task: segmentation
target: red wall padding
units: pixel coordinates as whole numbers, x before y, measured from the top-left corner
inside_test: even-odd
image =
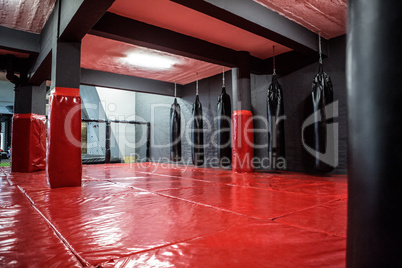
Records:
[[[12,153],[11,162],[11,168],[12,172],[31,172],[39,170],[44,170],[46,165],[46,117],[43,115],[31,114],[14,114],[13,118],[12,133],[12,145],[11,149]]]
[[[238,110],[233,112],[232,121],[232,139],[232,170],[236,172],[253,172],[252,162],[254,154],[254,148],[252,113],[246,110]]]
[[[74,186],[80,186],[82,173],[81,150],[81,102],[79,89],[73,88],[65,88],[57,87],[52,90],[49,102],[48,134],[47,145],[47,180],[51,188]]]

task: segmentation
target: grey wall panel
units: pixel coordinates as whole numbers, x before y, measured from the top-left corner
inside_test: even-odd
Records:
[[[312,80],[318,70],[318,54],[317,62],[278,79],[283,88],[286,120],[285,125],[286,155],[287,170],[305,172],[310,171],[308,161],[310,156],[303,147],[301,139],[301,133],[303,122],[308,116],[307,100],[311,100],[311,86]],[[338,101],[339,116],[335,120],[339,125],[339,163],[334,173],[345,173],[347,169],[347,127],[346,120],[347,116],[345,66],[345,55],[346,39],[344,35],[329,41],[329,51],[328,56],[324,61],[324,70],[331,76],[334,87],[334,99]],[[151,144],[151,157],[156,161],[168,162],[169,154],[169,147],[157,148],[153,145],[169,144],[169,109],[174,99],[170,97],[151,94],[137,93],[136,108],[136,114],[151,123],[154,144]],[[216,76],[201,80],[199,84],[199,90],[200,100],[203,106],[204,126],[205,159],[208,159],[207,166],[212,165],[210,160],[217,157],[217,149],[212,145],[216,138],[213,134],[216,130],[216,123],[213,119],[216,115],[217,98],[221,92],[222,82],[222,75]],[[261,118],[266,118],[266,105],[267,89],[271,80],[271,75],[251,75],[251,95],[252,111],[255,116],[254,127],[260,129],[267,128]],[[191,147],[188,139],[189,135],[192,105],[195,99],[195,82],[184,86],[182,90],[182,98],[178,99],[182,112],[182,127],[184,131],[182,143],[182,164],[191,163]],[[255,148],[255,156],[262,159],[268,157],[268,149],[262,146],[268,142],[267,131],[255,132],[255,143],[262,148]],[[226,72],[226,88],[228,93],[232,98],[231,72]],[[154,115],[151,119],[152,107],[154,107]],[[210,127],[204,121],[211,122]],[[282,63],[277,62],[277,67]],[[268,163],[264,163],[265,168]]]

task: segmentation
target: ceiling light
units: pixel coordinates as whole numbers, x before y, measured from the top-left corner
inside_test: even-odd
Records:
[[[159,55],[155,55],[140,53],[131,53],[133,54],[129,54],[126,58],[126,61],[131,64],[136,66],[155,69],[168,69],[172,67],[175,63],[176,62],[170,59]]]

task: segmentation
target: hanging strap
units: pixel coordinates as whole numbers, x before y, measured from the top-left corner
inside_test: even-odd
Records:
[[[273,46],[273,75],[276,75],[276,70],[275,55],[275,46]]]
[[[225,69],[223,65],[222,67],[222,71],[223,69],[222,76],[222,86],[225,87]]]
[[[198,71],[196,74],[197,79],[196,80],[196,94],[197,96],[199,91],[198,80]]]
[[[318,73],[323,73],[323,66],[322,53],[321,38],[320,31],[318,36],[319,38],[318,42],[319,40],[318,44],[319,46],[319,66]]]
[[[319,31],[319,64],[322,64],[322,53],[321,40],[321,36]]]
[[[177,85],[175,80],[174,89],[174,96],[176,99]]]

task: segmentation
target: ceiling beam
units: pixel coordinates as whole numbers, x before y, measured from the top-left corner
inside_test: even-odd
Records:
[[[98,22],[89,33],[98,36],[119,41],[150,48],[182,56],[204,61],[229,67],[235,67],[238,63],[238,51],[224,47],[199,39],[169,30],[148,24],[108,12]],[[265,70],[264,65],[264,61],[255,57],[251,57],[252,64],[251,71],[254,73],[263,73]]]
[[[12,66],[15,73],[27,72],[26,68],[29,63],[30,59],[28,58],[20,58],[13,56],[12,59]],[[0,55],[0,70],[2,71],[6,71],[7,67],[7,56],[5,55]]]
[[[0,55],[0,70],[2,70],[2,71],[6,69],[6,64],[7,60],[6,55]]]
[[[172,83],[166,82],[150,79],[131,76],[106,72],[87,69],[81,68],[81,84],[85,85],[106,87],[124,90],[154,94],[170,96],[174,96],[174,84]],[[177,97],[182,97],[182,86],[177,84]]]
[[[30,53],[39,53],[40,49],[40,35],[38,34],[27,32],[22,31],[1,26],[0,27],[0,48],[4,49],[19,52]]]
[[[115,0],[77,0],[75,1],[57,1],[55,7],[44,28],[41,33],[40,42],[40,50],[39,55],[36,61],[32,66],[30,71],[31,75],[29,81],[30,84],[36,85],[40,85],[44,80],[49,79],[51,71],[51,53],[52,47],[57,38],[67,41],[76,42],[81,40],[103,15]]]
[[[37,85],[37,86],[41,85],[43,81],[50,79],[52,52],[51,54],[52,45],[53,41],[52,41],[54,29],[57,24],[57,18],[58,14],[53,10],[44,27],[40,35],[40,51],[38,56],[31,66],[29,71],[30,77],[28,83],[32,85]]]
[[[318,66],[318,57],[309,57],[302,53],[293,50],[293,51],[288,52],[275,56],[276,68],[276,73],[280,76],[284,76],[316,62]],[[273,59],[269,57],[266,61],[266,65],[271,67],[268,73],[272,73]]]
[[[318,47],[318,35],[298,24],[252,0],[190,0],[170,0],[205,14],[243,29],[288,47],[305,54],[316,54]],[[326,49],[325,44],[323,44],[323,51],[325,55]]]
[[[76,0],[74,1],[61,1],[60,22],[60,26],[59,35],[61,39],[68,41],[80,41],[106,12],[108,10],[115,0]]]

